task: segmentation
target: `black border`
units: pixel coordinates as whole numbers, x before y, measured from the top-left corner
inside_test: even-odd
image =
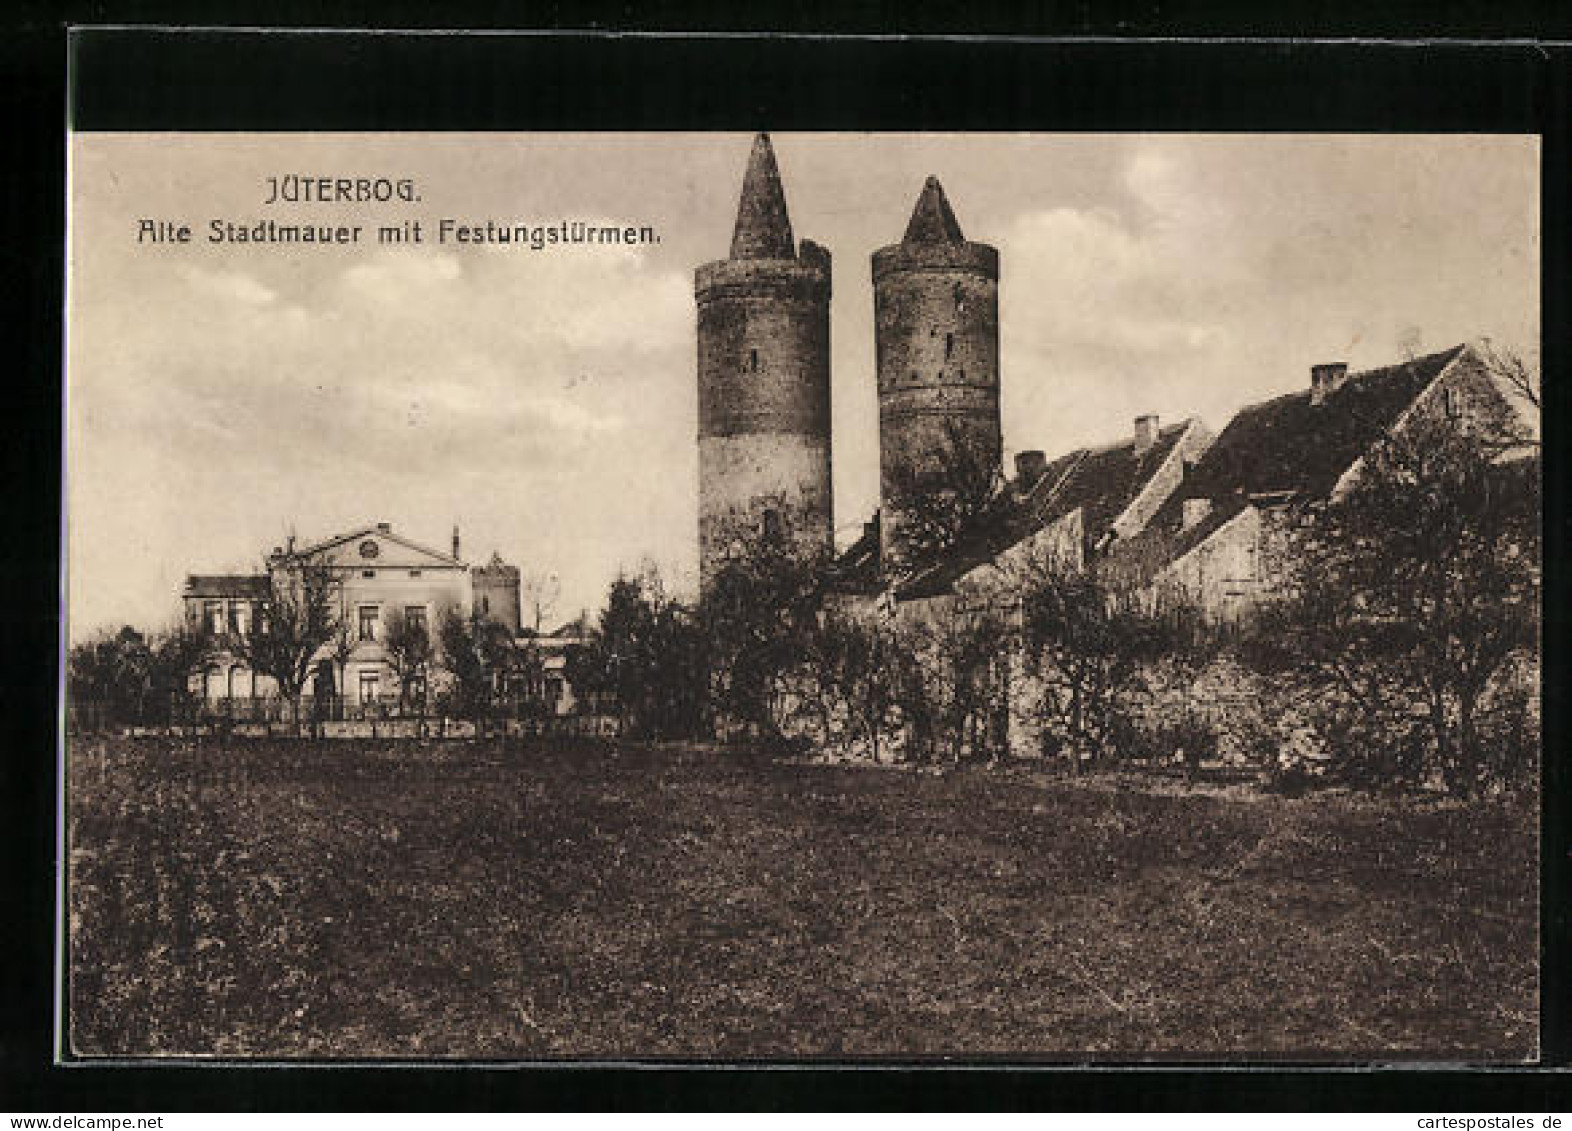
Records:
[[[1241,31],[1239,13],[1216,3],[1198,15],[1067,21],[1042,29],[1092,37],[1071,42],[726,35],[441,36],[201,33],[127,29],[77,32],[72,120],[79,129],[588,129],[1239,130],[1533,132],[1544,135],[1544,366],[1558,376],[1567,356],[1568,49],[1525,43],[1150,42],[1104,37],[1156,31],[1208,34]],[[0,40],[7,90],[4,307],[18,328],[6,463],[12,503],[1,628],[8,658],[0,778],[10,931],[0,932],[0,1060],[6,1075],[0,1105],[18,1111],[302,1109],[425,1110],[546,1105],[616,1109],[1039,1107],[1096,1108],[1565,1110],[1567,1075],[1507,1069],[1487,1072],[1112,1070],[736,1068],[121,1068],[53,1066],[54,820],[66,43],[61,23],[26,9],[17,33]],[[1566,770],[1552,753],[1545,772],[1543,1040],[1547,1061],[1568,1060]],[[1557,751],[1566,726],[1559,690],[1564,661],[1565,464],[1553,458],[1547,473],[1546,750]],[[1453,4],[1429,13],[1432,32],[1502,35],[1572,23],[1568,13]],[[914,30],[895,6],[854,5],[816,26],[865,31]],[[999,26],[999,13],[964,6],[924,25],[928,32]],[[1545,443],[1558,452],[1567,392],[1552,376]],[[1414,35],[1397,6],[1357,30]],[[1327,9],[1300,34],[1350,31],[1347,16]],[[309,22],[312,5],[289,5],[266,18]],[[1289,31],[1257,16],[1253,32]],[[97,4],[82,19],[104,20]]]

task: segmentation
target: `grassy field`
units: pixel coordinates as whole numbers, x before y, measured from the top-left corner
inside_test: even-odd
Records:
[[[1163,1058],[1394,1058],[1523,1060],[1536,1052],[1537,822],[1529,808],[1316,796],[1298,799],[1128,780],[1061,781],[1034,771],[967,770],[940,776],[873,768],[789,765],[732,753],[561,742],[555,745],[247,742],[220,754],[173,741],[74,741],[69,794],[71,1043],[77,1054],[530,1058],[853,1057]]]

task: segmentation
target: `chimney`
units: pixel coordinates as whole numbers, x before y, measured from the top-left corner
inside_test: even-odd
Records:
[[[452,537],[452,557],[456,559],[460,559],[460,539],[459,528],[456,523],[453,528]]]
[[[1189,498],[1182,501],[1182,529],[1187,530],[1192,528],[1204,520],[1210,512],[1212,504],[1211,500],[1203,498]]]
[[[288,553],[293,554],[295,550],[295,534],[290,534],[287,538],[286,548]]]
[[[1314,407],[1323,404],[1327,397],[1343,383],[1347,376],[1348,367],[1346,362],[1334,362],[1311,365],[1311,393],[1310,402]]]
[[[1046,462],[1045,453],[1041,450],[1027,450],[1016,453],[1015,466],[1018,483],[1025,490],[1033,486],[1046,470]]]
[[[385,534],[391,532],[391,525],[387,522],[377,522],[376,527],[377,531]]]
[[[1155,414],[1147,414],[1136,417],[1134,421],[1134,453],[1137,458],[1142,457],[1156,445],[1159,431],[1159,417]]]

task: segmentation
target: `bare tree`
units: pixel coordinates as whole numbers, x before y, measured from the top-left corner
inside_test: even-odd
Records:
[[[445,610],[439,625],[440,662],[451,677],[445,696],[447,708],[461,718],[469,719],[475,724],[477,736],[483,736],[507,695],[508,681],[519,668],[517,645],[506,627],[477,610],[466,616],[455,607]]]
[[[1494,448],[1437,420],[1387,438],[1370,453],[1358,482],[1337,502],[1307,512],[1297,538],[1293,597],[1274,610],[1258,649],[1280,673],[1297,680],[1325,704],[1334,770],[1358,784],[1384,785],[1438,773],[1449,791],[1464,797],[1522,775],[1532,751],[1491,739],[1502,711],[1513,702],[1514,660],[1537,649],[1540,581],[1539,474],[1536,460],[1500,462]]]
[[[1510,398],[1516,401],[1520,409],[1537,421],[1542,411],[1542,388],[1540,371],[1516,352],[1487,342],[1479,351],[1487,373],[1500,383]],[[1521,437],[1520,442],[1537,445],[1541,442],[1537,434]]]
[[[797,683],[804,712],[812,716],[821,740],[849,750],[860,740],[873,760],[879,762],[890,715],[896,703],[897,642],[893,628],[881,622],[825,609],[814,628],[806,634],[801,659],[802,680]]]
[[[621,733],[662,739],[691,738],[711,733],[708,694],[707,642],[694,612],[668,596],[657,569],[646,568],[639,576],[621,576],[612,582],[595,630],[568,657],[568,677],[576,692],[581,689],[594,699],[616,704]]]
[[[411,707],[411,691],[419,688],[419,702],[415,704],[423,718],[425,705],[425,686],[434,654],[433,642],[424,616],[411,616],[407,610],[393,609],[385,619],[383,643],[387,663],[399,681],[399,702],[401,714]]]
[[[816,624],[827,563],[823,558],[803,551],[783,536],[759,538],[740,544],[738,553],[715,572],[696,612],[709,668],[708,689],[717,717],[726,725],[736,725],[773,740],[781,738],[792,709],[796,683]]]
[[[336,581],[327,567],[304,563],[292,563],[270,570],[270,592],[250,634],[234,638],[233,648],[254,670],[273,679],[282,698],[290,705],[295,730],[299,733],[301,696],[316,655],[333,641],[342,625],[335,598]]]
[[[539,570],[531,570],[522,572],[520,582],[522,610],[524,625],[538,634],[544,624],[550,620],[556,609],[561,590],[560,580],[556,573]]]
[[[1012,620],[993,598],[960,595],[938,599],[911,616],[899,631],[899,650],[905,657],[892,666],[896,700],[906,724],[912,752],[921,760],[942,756],[955,763],[970,759],[997,759],[1007,753],[1011,650],[1015,647]]]
[[[972,441],[961,425],[947,420],[943,436],[925,465],[900,471],[885,485],[894,515],[881,516],[881,521],[895,523],[910,565],[939,556],[973,536],[996,505],[1003,479],[999,463]]]
[[[1022,650],[1028,671],[1039,681],[1038,710],[1045,740],[1068,754],[1075,769],[1117,750],[1131,730],[1132,707],[1142,663],[1152,656],[1156,640],[1153,621],[1137,592],[1094,563],[1079,565],[1042,553],[1015,563],[1011,583],[1020,600]]]
[[[155,637],[152,648],[151,691],[168,705],[171,725],[179,716],[191,714],[190,678],[214,653],[217,645],[204,622],[197,620],[178,622]]]

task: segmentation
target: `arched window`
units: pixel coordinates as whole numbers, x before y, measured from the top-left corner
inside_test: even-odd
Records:
[[[205,671],[203,684],[204,698],[210,701],[217,701],[224,696],[226,688],[223,670],[217,665],[212,665]]]

